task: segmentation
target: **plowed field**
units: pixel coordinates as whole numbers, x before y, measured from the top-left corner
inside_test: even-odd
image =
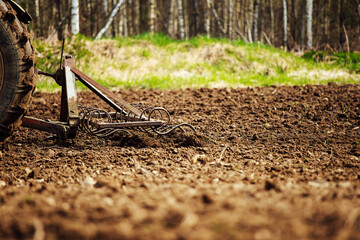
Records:
[[[124,90],[116,93],[129,102],[163,107],[169,110],[175,122],[188,122],[196,128],[197,132],[175,133],[168,136],[154,136],[133,130],[130,134],[118,134],[106,139],[93,137],[80,132],[75,140],[64,141],[54,138],[50,134],[22,128],[0,145],[0,239],[280,239],[360,239],[360,85],[330,85],[326,86],[273,87],[245,89],[196,89],[163,91],[157,90]],[[36,117],[55,120],[60,111],[60,94],[36,93],[29,114]],[[106,108],[99,100],[89,92],[80,92],[79,97],[82,105]]]

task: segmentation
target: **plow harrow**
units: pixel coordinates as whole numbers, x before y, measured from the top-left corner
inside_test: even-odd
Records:
[[[185,131],[185,128],[195,131],[194,127],[187,123],[183,123],[175,125],[171,125],[171,118],[169,112],[165,109],[161,107],[151,107],[138,104],[131,104],[122,99],[83,73],[75,67],[75,62],[71,55],[67,55],[64,60],[61,56],[60,67],[55,74],[43,72],[39,70],[39,75],[44,75],[52,78],[62,87],[61,94],[61,104],[60,121],[56,122],[47,121],[27,116],[23,117],[22,122],[22,126],[52,133],[63,139],[70,139],[75,138],[78,130],[95,136],[102,137],[110,136],[117,132],[122,131],[128,132],[128,130],[133,129],[159,135],[165,135],[177,130]],[[76,80],[81,82],[101,99],[107,103],[115,111],[111,112],[95,108],[78,105],[76,86]]]

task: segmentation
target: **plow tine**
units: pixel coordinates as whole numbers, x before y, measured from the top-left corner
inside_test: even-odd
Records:
[[[66,55],[64,61],[63,68],[60,68],[55,74],[51,74],[40,72],[41,74],[53,77],[58,84],[62,87],[60,124],[50,123],[25,118],[23,125],[33,128],[54,133],[58,135],[64,135],[64,138],[74,138],[78,129],[82,132],[100,137],[106,137],[121,131],[129,133],[128,130],[137,130],[152,134],[165,135],[173,132],[178,129],[185,133],[184,127],[187,127],[193,131],[195,131],[194,127],[186,123],[175,125],[171,124],[171,117],[169,112],[165,109],[161,107],[153,107],[140,104],[132,104],[124,100],[88,76],[83,73],[75,67],[75,62],[71,55]],[[76,85],[75,82],[76,78],[111,107],[116,110],[112,112],[105,110],[77,105]]]

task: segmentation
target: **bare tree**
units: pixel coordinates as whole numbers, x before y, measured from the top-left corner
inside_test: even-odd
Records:
[[[346,42],[345,31],[343,31],[344,25],[345,13],[344,4],[344,0],[340,0],[339,3],[340,7],[339,22],[339,40],[340,48],[342,48],[343,44]]]
[[[60,23],[62,22],[62,18],[61,5],[61,0],[56,0],[57,11],[57,15],[58,21]],[[58,33],[58,39],[61,40],[63,39],[63,33],[62,24],[59,24],[57,29],[55,27],[54,31],[55,29]]]
[[[41,26],[40,17],[40,5],[39,0],[35,0],[35,20],[38,27],[39,25],[40,29],[40,34],[41,32],[41,28],[42,30]]]
[[[195,34],[196,36],[199,32],[199,15],[198,8],[199,10],[198,4],[198,0],[194,0],[193,2],[194,14],[193,13],[194,19]]]
[[[128,0],[127,8],[128,12],[127,17],[128,21],[127,22],[128,33],[130,36],[133,35],[134,31],[133,26],[133,13],[132,15],[133,11],[132,12],[133,8],[133,0]]]
[[[188,2],[185,0],[183,3],[183,13],[184,17],[185,33],[185,39],[189,39],[190,33],[190,27],[189,22],[190,24],[190,18],[188,8]]]
[[[290,27],[292,39],[294,41],[296,41],[296,21],[295,6],[296,2],[295,0],[291,0],[291,6],[290,23]]]
[[[168,34],[172,37],[174,37],[174,33],[173,29],[174,29],[173,23],[174,19],[174,14],[173,12],[174,8],[173,6],[174,0],[169,0],[168,5],[168,11],[167,28]]]
[[[301,37],[300,35],[301,40],[300,45],[301,45],[301,49],[305,48],[304,47],[305,37],[305,28],[306,12],[306,0],[302,0],[302,8],[301,25]]]
[[[103,0],[103,5],[105,16],[104,17],[106,18],[108,14],[108,0]],[[109,32],[108,29],[105,33],[105,36],[108,37],[109,36]]]
[[[313,4],[313,0],[307,0],[307,6],[306,10],[307,14],[307,22],[306,26],[307,32],[307,47],[308,49],[312,49],[312,20]]]
[[[259,14],[260,0],[255,0],[254,3],[254,10],[253,14],[254,12],[253,19],[253,41],[256,42],[258,41],[258,31],[259,27],[258,26]]]
[[[128,22],[127,11],[127,7],[126,0],[125,1],[123,5],[122,12],[123,10],[123,20],[124,28],[123,26],[124,33],[124,37],[128,37]]]
[[[266,41],[269,45],[289,47],[301,45],[301,49],[311,49],[315,44],[324,48],[337,50],[360,51],[360,28],[358,22],[360,22],[359,0],[270,0],[122,0],[127,5],[120,8],[112,20],[110,15],[120,0],[17,0],[34,18],[34,22],[28,27],[36,33],[35,37],[53,38],[58,32],[58,38],[80,32],[86,36],[95,37],[110,19],[109,32],[106,36],[129,36],[147,31],[152,33],[163,32],[174,38],[184,39],[201,34],[209,36],[234,38],[240,37],[246,41]]]
[[[229,17],[229,0],[224,0],[223,3],[224,1],[223,8],[223,19],[224,25],[223,30],[224,28],[224,34],[226,35],[228,33]]]
[[[156,13],[156,0],[150,0],[150,33],[153,34],[155,33],[155,29]]]
[[[231,40],[232,39],[234,38],[233,29],[234,21],[233,10],[234,6],[233,4],[233,0],[229,0],[229,21],[228,36]]]
[[[74,35],[79,33],[80,31],[80,24],[79,19],[80,21],[79,10],[79,4],[78,0],[72,0],[71,17],[71,34]]]
[[[180,37],[181,39],[185,39],[185,28],[184,19],[183,4],[182,0],[177,0],[178,15],[179,19],[179,23]]]
[[[287,26],[287,4],[286,0],[283,0],[283,16],[284,32],[283,45],[286,50],[287,48],[287,43],[288,45],[287,38],[288,33]]]
[[[105,32],[107,30],[114,19],[115,16],[118,12],[120,8],[124,1],[125,0],[119,0],[119,1],[116,5],[112,11],[112,12],[106,24],[99,32],[95,38],[95,40],[97,40],[101,38]]]
[[[255,0],[249,0],[249,5],[247,13],[248,11],[248,13],[246,21],[247,21],[247,30],[248,38],[250,42],[253,42],[252,30],[253,20],[253,1]]]
[[[206,36],[209,37],[210,37],[211,25],[211,4],[212,0],[206,0],[207,6],[206,11],[206,15],[205,22],[204,20],[205,26]]]

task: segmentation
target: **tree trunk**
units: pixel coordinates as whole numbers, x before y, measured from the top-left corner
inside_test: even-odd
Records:
[[[127,7],[126,0],[125,1],[123,5],[122,12],[123,10],[123,18],[124,28],[123,26],[124,33],[124,37],[128,37],[128,24],[127,11]]]
[[[312,49],[312,20],[313,4],[313,0],[307,0],[307,6],[306,10],[307,14],[307,22],[306,26],[307,32],[307,47],[308,49]]]
[[[177,0],[178,15],[179,19],[179,25],[180,35],[180,39],[185,39],[185,32],[184,21],[183,4],[182,0]]]
[[[115,27],[116,29],[115,24],[115,23],[112,19],[111,26],[111,36],[114,36],[112,37],[116,36]],[[111,0],[111,8],[113,9],[115,5],[114,2],[114,0]],[[127,0],[124,0],[124,6],[126,2],[126,1]]]
[[[220,30],[223,35],[225,35],[227,31],[226,30],[222,25],[220,17],[219,17],[215,6],[212,6],[212,4],[210,4],[210,9],[212,10],[214,18],[215,18],[217,26]]]
[[[242,7],[243,11],[242,10],[243,14],[243,33],[244,35],[248,34],[246,32],[247,21],[247,17],[246,19],[247,15],[246,12],[247,0],[244,0],[243,5],[243,9]]]
[[[345,17],[344,6],[344,0],[340,0],[340,6],[339,23],[339,41],[340,47],[341,49],[343,45],[346,41],[345,35],[343,29],[344,21]]]
[[[338,28],[336,27],[338,22],[338,9],[339,1],[337,0],[329,0],[330,2],[330,11],[328,31],[329,33],[329,41],[330,46],[335,47],[334,45],[337,44],[338,34]]]
[[[259,9],[258,26],[258,33],[260,37],[259,40],[261,42],[263,42],[263,33],[262,35],[263,27],[263,9],[262,11],[263,6],[263,2],[264,1],[260,0],[259,5]]]
[[[127,18],[128,19],[127,23],[128,31],[128,35],[131,36],[132,36],[134,31],[133,26],[133,13],[132,15],[133,11],[132,12],[133,8],[133,0],[128,0],[128,9],[127,7],[128,11]]]
[[[134,10],[135,8],[134,22],[133,20],[134,24],[135,34],[140,34],[140,16],[141,18],[140,13],[140,0],[134,0],[135,2]]]
[[[229,20],[228,37],[231,39],[235,38],[234,37],[233,30],[234,22],[233,9],[234,5],[233,4],[233,0],[229,0]]]
[[[258,28],[259,12],[260,0],[255,0],[254,2],[253,19],[253,41],[256,42],[258,41],[258,32],[259,26]]]
[[[119,27],[119,36],[122,37],[124,36],[124,20],[123,13],[124,12],[120,11]]]
[[[121,5],[122,5],[124,0],[119,0],[119,1],[115,7],[114,8],[106,24],[99,32],[95,38],[95,40],[97,40],[101,38],[105,32],[107,30],[114,19],[115,15],[117,14],[119,10]]]
[[[206,36],[209,37],[210,37],[211,31],[211,0],[206,0],[207,5],[206,12],[206,18],[204,22],[205,22],[205,26]]]
[[[292,40],[295,42],[296,42],[296,21],[295,6],[296,2],[295,0],[291,0],[291,7],[290,24]]]
[[[95,28],[94,30],[95,27],[93,14],[94,11],[93,2],[94,1],[90,0],[90,29],[91,37],[93,37],[95,32]]]
[[[188,5],[186,0],[185,0],[183,4],[183,13],[184,17],[185,33],[185,39],[187,39],[188,41],[190,34],[190,29],[189,22],[190,20],[188,10]]]
[[[42,35],[42,31],[41,31],[42,29],[40,19],[40,5],[39,0],[35,0],[35,19],[36,25],[37,25],[39,29],[36,29],[39,31],[35,31],[39,34]]]
[[[284,32],[283,45],[285,50],[287,50],[287,33],[288,35],[287,26],[287,4],[286,0],[283,0],[283,16],[284,28]]]
[[[105,15],[104,16],[105,20],[108,16],[108,0],[103,0],[103,6]],[[109,33],[108,29],[105,33],[105,36],[108,37],[109,37]]]
[[[71,17],[71,34],[74,35],[79,33],[80,32],[79,17],[79,4],[78,0],[72,0]]]
[[[241,34],[242,24],[241,20],[242,18],[241,7],[242,5],[240,4],[244,1],[238,0],[233,0],[231,1],[235,1],[236,7],[235,13],[234,11],[233,14],[234,21],[233,26],[233,38],[239,37],[237,36]]]
[[[253,22],[253,12],[254,0],[249,0],[249,4],[247,18],[247,31],[249,42],[253,42],[252,30]]]
[[[306,0],[303,0],[302,3],[302,9],[301,26],[301,48],[303,51],[305,39],[305,28],[306,12]]]
[[[174,30],[173,32],[174,28],[173,24],[174,18],[174,14],[173,9],[174,9],[173,5],[174,0],[169,0],[168,5],[168,11],[167,26],[167,30],[169,35],[173,38],[174,36]]]
[[[193,4],[194,10],[194,25],[195,35],[198,35],[199,33],[199,19],[198,4],[198,0],[194,0],[193,2],[194,6]]]
[[[156,12],[156,0],[150,0],[150,33],[152,36],[155,32],[155,28]]]
[[[224,31],[225,37],[228,33],[229,17],[229,0],[224,0],[223,14],[224,24]]]
[[[270,18],[271,24],[270,22],[271,26],[271,40],[273,43],[275,38],[274,31],[274,11],[273,4],[273,0],[270,0]]]
[[[61,23],[62,21],[61,5],[61,0],[57,0],[56,2],[57,6],[57,12],[58,22]],[[56,29],[58,33],[58,39],[61,40],[63,39],[63,33],[62,24],[60,24],[58,28],[59,29]]]

